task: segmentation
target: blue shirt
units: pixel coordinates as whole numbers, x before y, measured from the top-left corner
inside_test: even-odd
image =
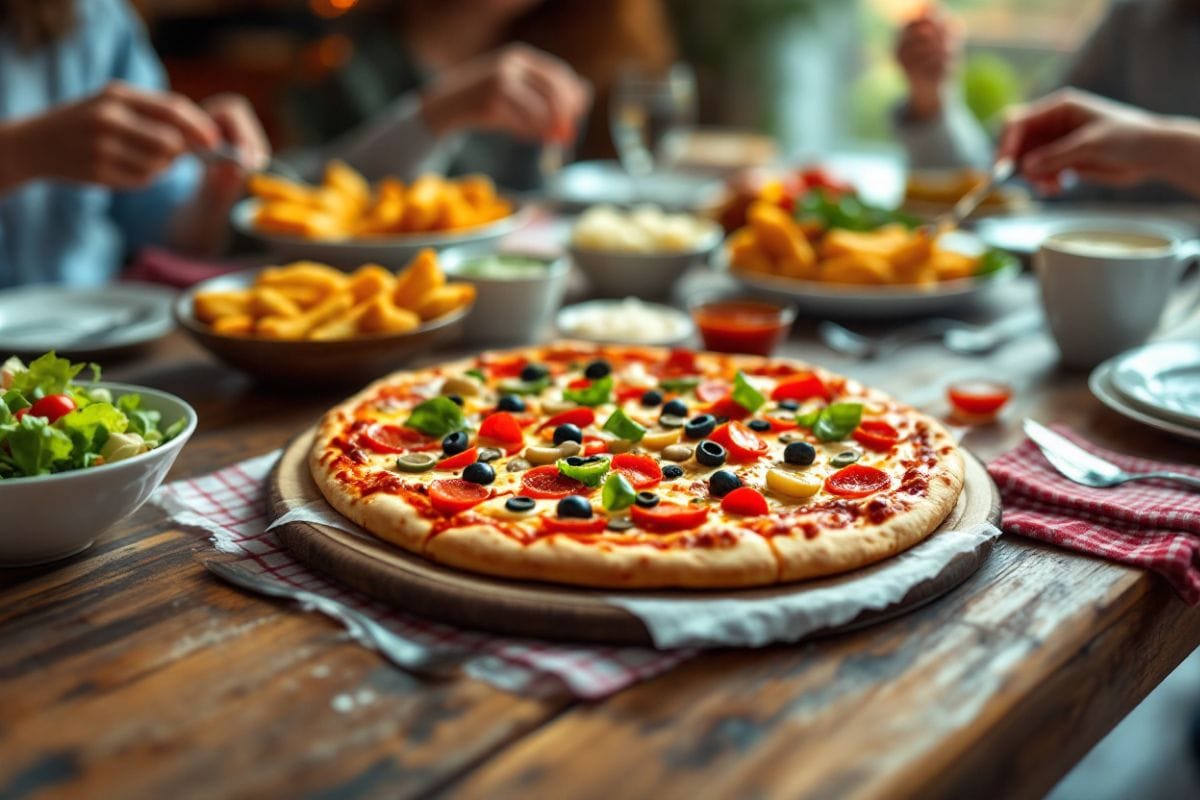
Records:
[[[108,281],[118,270],[130,248],[163,242],[171,213],[194,194],[199,178],[199,166],[191,157],[180,159],[150,187],[135,191],[116,191],[103,187],[46,180],[32,181],[0,196],[0,287],[24,284],[57,282],[91,287]],[[142,24],[124,0],[77,0],[77,20],[73,31],[57,42],[33,51],[24,51],[6,31],[0,30],[0,119],[9,120],[38,115],[52,106],[92,96],[114,79],[146,88],[165,89],[166,74],[148,42]]]

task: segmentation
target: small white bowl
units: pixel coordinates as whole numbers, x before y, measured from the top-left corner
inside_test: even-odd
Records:
[[[637,302],[668,320],[673,329],[660,335],[648,335],[645,328],[640,328],[640,333],[629,337],[616,327],[607,327],[604,334],[596,334],[579,330],[578,326],[583,318],[593,314],[618,312],[625,303],[636,298],[628,298],[624,300],[613,300],[609,299],[593,300],[565,307],[557,315],[555,321],[556,329],[565,337],[600,343],[657,346],[679,346],[691,343],[695,329],[694,323],[688,314],[670,306],[654,303]]]
[[[705,263],[709,255],[722,240],[722,231],[714,222],[711,231],[699,246],[690,250],[671,252],[643,252],[609,251],[578,247],[573,242],[567,247],[572,259],[589,280],[594,294],[606,297],[636,296],[643,298],[665,297],[675,284],[690,267]]]
[[[469,341],[493,344],[528,344],[539,340],[561,304],[569,276],[569,264],[565,258],[520,251],[506,251],[482,254],[473,248],[455,248],[439,254],[439,261],[448,275],[473,283],[477,290],[473,308],[463,323],[464,338]],[[510,278],[481,276],[463,271],[466,266],[478,259],[511,256],[539,261],[545,265],[541,275]]]
[[[187,419],[183,431],[172,440],[146,453],[116,463],[48,475],[0,480],[0,566],[27,566],[66,558],[87,549],[101,533],[139,509],[161,483],[181,450],[196,428],[197,415],[189,405],[178,397],[153,389],[117,383],[101,382],[99,386],[109,389],[114,398],[133,393],[141,395],[143,408],[160,411],[162,418],[160,426],[163,430],[180,418]]]

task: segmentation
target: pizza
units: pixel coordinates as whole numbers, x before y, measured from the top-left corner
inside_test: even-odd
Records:
[[[962,487],[965,462],[948,432],[935,420],[851,379],[797,361],[662,348],[594,345],[570,342],[499,352],[385,377],[328,412],[318,424],[308,463],[319,490],[336,510],[382,540],[449,567],[502,577],[606,588],[717,588],[771,585],[850,571],[896,554],[927,538],[955,506]]]

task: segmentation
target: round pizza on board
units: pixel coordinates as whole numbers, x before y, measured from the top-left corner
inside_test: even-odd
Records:
[[[324,415],[308,460],[315,483],[335,509],[383,540],[444,565],[496,576],[607,588],[716,588],[762,586],[840,573],[862,567],[910,548],[933,532],[958,502],[965,466],[954,441],[938,422],[878,391],[811,365],[789,360],[657,348],[561,343],[494,353],[383,378]]]

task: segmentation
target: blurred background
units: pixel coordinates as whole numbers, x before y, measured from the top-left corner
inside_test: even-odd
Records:
[[[889,149],[889,113],[903,93],[903,81],[892,54],[897,26],[923,11],[924,0],[625,0],[584,5],[573,0],[548,0],[547,6],[561,5],[578,17],[581,7],[596,6],[611,18],[625,49],[652,62],[675,58],[691,64],[697,80],[700,124],[754,129],[775,138],[780,156],[801,158],[849,148]],[[305,102],[306,95],[355,67],[365,32],[386,27],[397,3],[366,0],[136,0],[176,89],[199,99],[218,91],[237,91],[251,98],[276,148],[284,150],[319,140],[326,134],[325,105]],[[1061,70],[1063,60],[1081,44],[1106,6],[1105,0],[946,0],[938,5],[960,17],[967,33],[966,59],[961,74],[964,97],[973,113],[988,127],[994,126],[998,109],[1047,87]],[[607,131],[599,131],[581,148],[580,157],[612,157]]]

